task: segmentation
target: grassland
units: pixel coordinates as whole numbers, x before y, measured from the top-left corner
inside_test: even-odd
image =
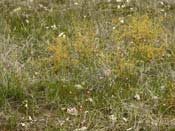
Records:
[[[101,131],[175,131],[175,5],[174,1],[168,0],[164,1],[154,0],[88,0],[14,0],[1,0],[0,3],[0,130],[5,131]]]

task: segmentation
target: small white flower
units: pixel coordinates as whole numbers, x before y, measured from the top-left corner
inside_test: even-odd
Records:
[[[87,129],[88,128],[84,126],[83,127],[73,130],[75,131],[86,131]]]
[[[165,86],[163,85],[159,88],[162,90],[166,89],[165,88]]]
[[[55,24],[50,27],[54,30],[58,29],[57,28],[57,26]]]
[[[115,115],[110,115],[109,118],[112,122],[115,122],[117,119]]]
[[[40,74],[38,72],[34,72],[35,76],[36,75]]]
[[[92,103],[93,101],[93,99],[91,98],[89,98],[86,100]]]
[[[26,107],[24,108],[28,108],[28,104],[26,102],[24,106]]]
[[[125,5],[124,3],[121,7],[123,8],[127,6]]]
[[[47,26],[44,28],[49,29],[49,27]]]
[[[120,5],[117,5],[117,8],[120,9],[121,8]]]
[[[20,123],[21,126],[24,127],[27,125],[24,123]]]
[[[124,20],[120,20],[121,23],[124,23]]]
[[[74,5],[78,5],[78,2],[75,2]]]
[[[39,4],[40,9],[41,8],[43,8],[45,7],[41,4]]]
[[[115,30],[116,29],[115,25],[112,29]]]
[[[129,1],[131,0],[126,0],[127,3],[131,2]]]
[[[105,76],[107,76],[107,77],[111,75],[112,72],[111,69],[108,68],[103,70]]]
[[[120,23],[124,24],[122,23],[124,23],[124,18],[119,18]]]
[[[133,11],[135,9],[131,7],[130,10]]]
[[[157,96],[153,96],[154,101],[155,100],[158,100],[158,97]]]
[[[64,32],[62,32],[57,36],[62,37],[65,35]]]
[[[165,12],[165,10],[163,9],[159,10],[162,12]]]
[[[84,87],[82,85],[78,84],[77,85],[76,83],[75,88],[80,89],[84,89]]]
[[[66,121],[69,121],[71,119],[68,117],[67,116]]]
[[[99,77],[100,81],[101,80],[105,78],[102,76]]]
[[[122,118],[124,122],[127,122],[128,121],[127,118],[124,117]]]
[[[171,54],[167,54],[167,57],[171,57],[172,55]]]
[[[164,5],[164,2],[162,1],[159,3],[162,5]]]
[[[141,99],[139,94],[137,94],[134,96],[134,100],[135,99],[139,101]]]
[[[15,8],[12,12],[16,13],[22,10],[21,7],[17,7],[19,8]]]
[[[66,38],[66,35],[64,33],[63,38]]]
[[[126,131],[128,131],[132,130],[132,126],[131,128],[126,129]]]
[[[67,109],[67,113],[73,116],[77,116],[78,115],[78,111],[74,106],[73,108],[69,108]]]
[[[59,125],[62,126],[64,125],[65,121],[63,120],[59,120]]]
[[[30,116],[29,115],[29,120],[32,121],[33,121],[32,117]]]
[[[27,19],[25,20],[27,24],[29,24],[29,20]]]
[[[133,40],[132,42],[131,40],[130,44],[134,44]]]
[[[116,0],[116,2],[122,2],[124,0]]]

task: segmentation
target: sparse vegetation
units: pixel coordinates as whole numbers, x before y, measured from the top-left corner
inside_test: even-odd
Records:
[[[91,1],[81,0],[18,0],[14,1],[6,0],[0,1],[0,94],[0,130],[9,131],[19,130],[74,131],[124,131],[135,131],[175,130],[175,61],[175,23],[175,19],[174,15],[175,9],[175,3],[170,0],[163,1],[125,0],[97,0]]]

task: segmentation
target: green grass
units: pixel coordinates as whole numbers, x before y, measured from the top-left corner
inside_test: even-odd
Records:
[[[111,2],[103,1],[88,1],[84,0],[75,2],[71,0],[32,0],[18,0],[14,2],[9,0],[2,0],[0,3],[0,130],[8,131],[21,130],[70,131],[82,131],[86,130],[99,131],[119,131],[130,130],[136,131],[175,130],[174,120],[175,116],[175,48],[174,44],[175,40],[175,19],[174,14],[175,10],[175,6],[173,2],[166,2],[162,3],[157,1],[132,0],[128,3],[124,0],[120,3],[113,0]]]

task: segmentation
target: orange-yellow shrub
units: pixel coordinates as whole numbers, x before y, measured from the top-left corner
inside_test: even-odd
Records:
[[[54,58],[52,58],[55,62],[60,64],[65,62],[66,61],[70,60],[70,55],[69,53],[67,44],[65,39],[61,37],[58,37],[56,41],[56,44],[54,44],[50,45],[49,50],[49,51],[53,52],[53,56],[52,57]]]
[[[121,34],[121,38],[127,40],[131,41],[135,44],[139,44],[141,43],[145,44],[149,43],[153,43],[157,41],[161,40],[161,38],[164,32],[164,30],[160,23],[160,21],[158,21],[159,23],[154,22],[153,19],[149,18],[149,16],[148,15],[144,15],[142,16],[132,17],[128,24],[129,25],[124,25],[123,29],[123,33]]]
[[[57,38],[55,43],[54,44],[50,44],[49,49],[49,50],[52,54],[51,56],[51,60],[57,68],[59,68],[65,66],[70,66],[72,69],[74,65],[78,66],[83,64],[84,65],[89,65],[91,60],[92,62],[97,55],[96,54],[98,53],[98,49],[97,45],[95,41],[96,35],[94,32],[93,28],[89,27],[89,24],[87,27],[84,25],[79,21],[78,21],[74,23],[72,23],[76,25],[77,26],[73,26],[75,31],[71,38],[67,36],[66,38],[59,37]],[[80,22],[79,26],[77,23],[77,22]]]
[[[144,16],[133,16],[130,18],[128,23],[124,25],[120,28],[118,30],[114,31],[114,39],[116,39],[116,43],[119,43],[118,46],[125,46],[125,49],[129,52],[127,53],[131,56],[130,59],[133,59],[142,60],[146,62],[151,61],[151,60],[161,58],[165,53],[166,46],[164,38],[165,38],[165,32],[164,28],[161,23],[161,19],[155,21],[147,15],[142,15]]]

